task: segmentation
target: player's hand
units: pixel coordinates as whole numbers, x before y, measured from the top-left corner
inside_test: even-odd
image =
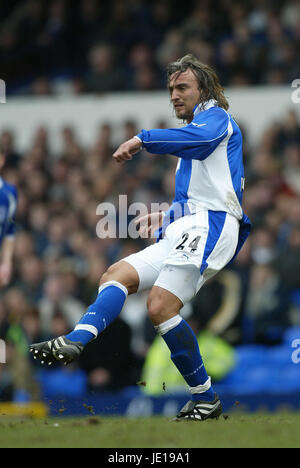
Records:
[[[134,224],[139,225],[139,233],[141,238],[147,238],[152,236],[155,232],[161,225],[163,218],[163,212],[154,212],[156,213],[151,213],[140,217],[135,220],[134,219]]]
[[[137,138],[133,138],[121,144],[117,150],[113,155],[113,157],[118,163],[122,163],[132,159],[133,155],[138,152],[141,148],[142,144]]]
[[[12,264],[7,262],[8,263],[2,263],[0,266],[0,285],[3,286],[7,286],[10,282],[12,274]]]

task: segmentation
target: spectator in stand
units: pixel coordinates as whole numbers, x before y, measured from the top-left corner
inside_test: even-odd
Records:
[[[0,148],[1,146],[3,152],[6,156],[6,169],[11,168],[17,168],[21,160],[21,155],[16,151],[15,146],[15,139],[13,131],[12,131],[8,129],[7,130],[3,130],[0,137]]]
[[[251,269],[250,283],[245,305],[244,318],[244,342],[270,345],[281,344],[284,332],[292,323],[291,318],[291,302],[288,295],[287,290],[278,273],[271,263],[254,263]]]
[[[111,326],[106,329],[100,339],[95,340],[91,345],[89,349],[86,349],[80,358],[80,367],[87,372],[88,382],[89,389],[94,392],[117,391],[127,386],[134,385],[139,379],[138,370],[138,364],[131,347],[131,330],[128,324],[119,317]],[[118,350],[115,346],[115,340],[118,336]]]
[[[99,94],[110,92],[120,91],[124,89],[125,85],[125,77],[117,63],[117,59],[115,50],[111,45],[103,43],[94,45],[89,54],[90,71],[87,77],[87,91]]]
[[[67,320],[68,327],[72,327],[81,317],[84,314],[85,310],[84,304],[77,300],[72,296],[68,296],[65,290],[62,274],[54,274],[45,279],[44,291],[44,295],[38,303],[39,311],[40,309],[41,325],[41,329],[44,334],[50,334],[51,329],[51,322],[56,314],[60,314]]]

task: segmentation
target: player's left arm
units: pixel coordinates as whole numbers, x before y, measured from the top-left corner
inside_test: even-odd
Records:
[[[230,116],[222,109],[218,108],[213,110],[204,112],[197,115],[191,123],[181,128],[144,130],[137,136],[141,141],[143,146],[148,152],[156,154],[170,154],[185,159],[194,159],[203,160],[207,158],[228,134]]]

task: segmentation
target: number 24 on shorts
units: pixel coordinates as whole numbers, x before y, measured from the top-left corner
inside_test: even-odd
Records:
[[[186,248],[186,244],[189,239],[189,235],[190,234],[186,233],[184,234],[183,234],[181,243],[176,247],[176,250],[179,250],[190,249],[190,252],[193,253],[197,250],[199,242],[201,238],[201,236],[199,235],[194,238],[189,244]]]

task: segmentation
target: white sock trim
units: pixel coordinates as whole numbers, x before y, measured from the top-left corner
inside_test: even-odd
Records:
[[[158,334],[163,335],[177,326],[183,320],[181,316],[179,315],[177,315],[159,325],[154,327]]]
[[[97,328],[91,325],[85,324],[79,324],[75,327],[74,331],[81,330],[87,331],[91,333],[96,337],[98,336],[98,332]]]
[[[128,294],[128,291],[126,287],[122,284],[116,281],[112,280],[113,281],[109,281],[100,286],[99,291],[98,289],[98,294],[106,288],[106,287],[113,286],[117,287],[123,291],[127,298]]]
[[[193,394],[199,394],[203,393],[207,391],[211,388],[211,377],[209,377],[207,381],[202,385],[199,385],[195,387],[189,387],[189,391]]]

